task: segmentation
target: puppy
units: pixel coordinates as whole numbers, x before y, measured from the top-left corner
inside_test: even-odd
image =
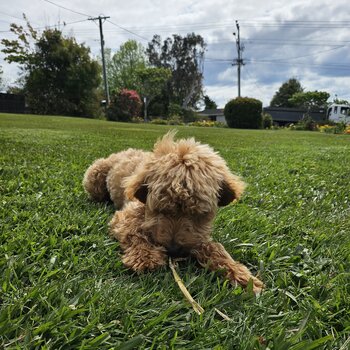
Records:
[[[174,141],[175,132],[169,132],[155,144],[153,152],[131,149],[110,155],[108,158],[96,160],[86,171],[83,182],[83,186],[92,199],[99,201],[112,200],[117,210],[109,225],[110,235],[119,241],[123,252],[122,261],[128,267],[136,271],[152,270],[167,264],[168,256],[178,257],[193,256],[201,265],[213,270],[222,270],[231,282],[246,287],[251,279],[255,294],[261,291],[263,283],[251,274],[247,267],[232,259],[223,246],[211,239],[212,224],[218,207],[226,205],[240,198],[245,188],[244,182],[230,171],[223,158],[208,145],[197,142],[192,138]]]

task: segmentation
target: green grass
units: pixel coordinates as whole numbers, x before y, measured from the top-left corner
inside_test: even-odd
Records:
[[[156,139],[168,130],[166,126],[126,124],[73,118],[9,115],[1,114],[0,120],[0,348],[11,349],[287,349],[295,350],[320,349],[349,349],[350,331],[350,136],[288,131],[258,131],[185,127],[178,127],[180,137],[194,136],[199,140],[213,146],[227,161],[231,169],[243,176],[249,186],[244,197],[238,204],[221,209],[216,218],[213,237],[223,243],[234,258],[248,265],[266,284],[266,290],[257,298],[239,288],[234,289],[217,274],[201,269],[193,262],[180,264],[179,272],[190,292],[206,311],[201,317],[195,314],[177,287],[169,268],[141,275],[133,274],[121,265],[119,243],[108,238],[107,224],[114,211],[111,206],[90,202],[82,189],[81,182],[85,170],[94,159],[130,147],[150,149]],[[225,321],[215,312],[216,308],[228,315],[232,321]]]

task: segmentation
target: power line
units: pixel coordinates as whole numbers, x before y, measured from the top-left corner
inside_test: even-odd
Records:
[[[192,23],[177,25],[164,25],[142,26],[120,27],[122,26],[117,25],[118,27],[131,32],[135,35],[135,32],[142,33],[148,33],[156,31],[168,31],[175,30],[186,31],[196,29],[228,28],[236,23],[232,21],[227,22],[202,22]],[[304,21],[303,24],[313,25],[312,29],[316,25],[322,28],[326,27],[326,29],[336,26],[338,28],[350,27],[350,21],[320,21],[316,22],[310,21],[311,22]],[[266,23],[261,23],[253,21],[244,21],[248,24],[245,26],[252,26],[250,25],[259,26],[279,26],[287,24],[289,26],[297,26],[301,25],[292,21],[280,21],[275,23],[270,21]]]
[[[265,64],[278,64],[294,66],[313,67],[321,68],[325,69],[344,70],[348,70],[350,69],[350,65],[342,64],[315,64],[311,63],[293,62],[288,62],[288,59],[282,60],[269,60],[249,59],[245,59],[246,63],[255,64],[260,64],[258,63]],[[209,57],[205,57],[205,61],[211,63],[217,63],[232,64],[232,60],[230,59],[224,59]],[[293,58],[290,59],[296,59],[297,57]],[[302,56],[298,57],[301,58]]]
[[[55,28],[58,26],[56,25],[52,25],[50,26],[35,27],[32,29],[36,30],[47,29],[51,28]],[[87,21],[87,18],[86,20],[82,20],[71,22],[63,22],[64,27],[65,26],[79,23]],[[13,31],[9,30],[5,30],[7,31],[0,31],[0,33],[10,33]]]
[[[284,58],[279,58],[267,60],[270,62],[288,62],[288,61],[302,58],[309,57],[321,54],[322,53],[333,51],[346,47],[343,44],[342,46],[338,46],[330,49],[314,52],[310,54],[299,56]]]
[[[294,66],[311,67],[315,67],[327,69],[343,70],[347,70],[350,69],[350,65],[334,64],[318,64],[306,63],[296,62],[280,61],[268,60],[250,59],[246,59],[246,64],[277,64]],[[232,60],[230,59],[205,58],[205,62],[213,63],[217,64],[218,63],[222,63],[228,65],[228,64],[232,64]]]
[[[130,30],[128,30],[128,29],[121,26],[109,20],[107,20],[107,22],[123,30],[140,38],[147,41],[147,42],[150,40]]]
[[[250,19],[239,19],[239,21],[244,23],[253,22],[263,22],[274,23],[272,22],[279,23],[320,23],[324,24],[328,23],[349,23],[350,25],[350,20],[282,20],[284,19],[279,20],[261,19],[256,19],[252,18]]]
[[[341,29],[350,27],[350,21],[339,21],[333,20],[323,21],[311,20],[307,21],[287,20],[281,20],[277,21],[269,20],[241,20],[242,23],[244,23],[245,27],[284,27],[305,28],[334,29]]]
[[[338,48],[340,45],[345,46],[350,45],[350,40],[336,40],[328,41],[332,39],[326,40],[302,39],[274,39],[268,38],[264,39],[262,38],[258,39],[250,38],[241,38],[241,41],[244,42],[249,43],[249,45],[262,45],[271,46],[269,45],[278,46],[305,46],[316,47],[320,46],[325,47],[325,46]],[[220,40],[208,42],[208,45],[232,44],[232,40]],[[90,35],[94,30],[86,28],[87,29],[79,29],[74,32],[77,34],[83,35],[85,34]],[[103,31],[106,32],[110,32],[116,34],[122,34],[122,31],[118,32],[108,28]],[[129,31],[134,35],[138,35],[137,33]],[[138,36],[145,40],[148,38],[140,36]],[[127,28],[123,28],[123,30],[128,30]],[[119,28],[121,26],[115,25]]]
[[[232,64],[232,59],[223,59],[219,58],[205,57],[205,60],[213,61],[217,62],[221,62],[230,63]]]
[[[249,63],[258,64],[271,64],[288,65],[293,66],[312,67],[323,69],[338,70],[350,70],[350,65],[332,64],[321,64],[303,63],[293,62],[293,63],[278,61],[267,60],[247,59],[248,64]]]
[[[60,5],[53,2],[49,0],[42,0],[44,1],[58,7],[66,10],[83,16],[90,17],[91,17],[90,15],[80,12],[76,11],[66,7]]]
[[[0,10],[0,14],[10,17],[21,20],[22,21],[27,21],[23,18],[19,17],[8,14],[1,11]]]
[[[343,43],[350,43],[350,40],[338,40],[334,41],[333,39],[324,40],[314,39],[291,39],[287,38],[283,39],[269,38],[256,38],[252,37],[254,38],[243,38],[243,40],[252,41],[263,41],[282,42],[288,41],[291,42],[298,42],[296,43],[302,42],[321,43],[327,42],[330,40],[332,41],[330,42]]]
[[[345,47],[343,44],[342,46],[338,46],[327,50],[325,50],[314,52],[313,53],[301,56],[291,57],[287,58],[283,58],[271,59],[271,61],[278,62],[286,61],[303,58],[308,57],[309,57],[323,53],[332,51],[340,49]]]
[[[236,23],[233,21],[227,21],[225,22],[200,22],[183,24],[171,25],[172,24],[166,25],[136,26],[126,27],[123,28],[133,31],[142,32],[146,32],[158,30],[166,30],[181,29],[187,30],[193,28],[216,28],[220,27],[224,28],[231,27]],[[311,21],[309,22],[305,21],[305,23],[321,26],[327,26],[327,28],[333,26],[342,26],[341,29],[345,26],[350,26],[350,21],[323,21],[315,22]],[[292,21],[278,21],[274,22],[268,21],[266,25],[280,25],[287,24],[290,26],[299,26]],[[241,22],[245,22],[256,25],[260,26],[264,26],[266,24],[255,21],[249,21],[251,22],[241,20]]]
[[[250,46],[272,46],[287,47],[291,47],[295,46],[300,47],[326,47],[324,46],[331,47],[339,47],[340,45],[338,44],[330,44],[326,42],[322,44],[294,43],[282,42],[282,41],[278,43],[279,42],[269,42],[265,43],[261,42],[257,42],[245,41],[245,42],[249,43]],[[344,44],[346,45],[341,45],[343,47],[350,45],[348,44]]]
[[[92,16],[81,12],[76,11],[66,7],[59,5],[55,3],[50,0],[42,0],[58,7],[74,13],[88,17],[89,20],[90,18],[91,20]],[[132,31],[117,24],[107,19],[107,22],[123,30],[140,38],[144,40],[149,41],[148,39]],[[111,17],[104,17],[104,19],[109,18]]]

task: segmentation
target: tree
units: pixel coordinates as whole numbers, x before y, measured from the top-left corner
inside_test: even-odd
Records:
[[[307,109],[308,112],[313,109],[318,108],[326,108],[327,106],[327,101],[331,95],[327,92],[321,91],[314,91],[300,92],[293,95],[290,99],[290,103],[298,107]]]
[[[146,57],[144,51],[145,51],[142,45],[134,40],[129,40],[121,45],[118,51],[111,57],[110,48],[107,52],[107,73],[109,85],[111,91],[117,91],[124,89],[137,90],[139,86],[138,75],[137,77],[136,71],[146,67]]]
[[[167,85],[166,96],[168,105],[169,102],[178,104],[185,108],[195,107],[202,95],[203,66],[205,49],[206,45],[203,38],[199,35],[193,33],[183,37],[174,34],[171,39],[169,36],[162,44],[160,35],[155,35],[146,50],[150,64],[156,67],[163,67],[171,70],[172,76]]]
[[[34,113],[85,116],[91,116],[97,112],[98,108],[97,89],[100,83],[101,70],[99,64],[90,58],[90,50],[83,45],[77,44],[74,38],[63,37],[61,31],[54,29],[46,29],[40,36],[27,21],[28,30],[11,23],[11,31],[17,35],[17,40],[2,39],[2,43],[6,48],[2,50],[6,55],[5,61],[18,63],[22,67],[24,93],[29,106]]]
[[[139,80],[139,91],[141,95],[144,99],[144,106],[145,120],[147,120],[147,112],[149,104],[156,96],[159,96],[167,82],[171,76],[171,72],[169,69],[160,67],[161,68],[152,67],[148,67],[150,68],[145,68],[137,70],[137,76]]]
[[[216,105],[215,101],[211,100],[209,96],[208,95],[204,95],[205,110],[206,109],[217,109],[217,103]]]
[[[295,105],[290,100],[290,99],[294,94],[303,92],[303,89],[300,83],[297,79],[293,78],[291,78],[283,84],[275,94],[272,99],[270,103],[271,108],[272,107],[290,107],[288,108],[295,107]]]
[[[237,97],[226,104],[224,109],[224,113],[226,121],[229,127],[235,128],[258,129],[262,127],[262,102],[258,100],[253,98],[243,97]]]
[[[139,94],[134,90],[122,89],[113,96],[112,100],[107,112],[107,117],[109,120],[129,122],[132,118],[140,115],[142,103]]]

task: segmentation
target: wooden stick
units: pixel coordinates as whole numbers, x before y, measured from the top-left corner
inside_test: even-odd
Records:
[[[223,319],[227,321],[231,321],[232,319],[222,312],[216,308],[213,309],[223,318]]]
[[[193,299],[191,295],[188,291],[183,282],[177,273],[174,265],[170,257],[169,258],[169,264],[170,268],[172,271],[174,278],[185,297],[189,302],[194,310],[198,315],[200,315],[204,313],[204,309]]]

